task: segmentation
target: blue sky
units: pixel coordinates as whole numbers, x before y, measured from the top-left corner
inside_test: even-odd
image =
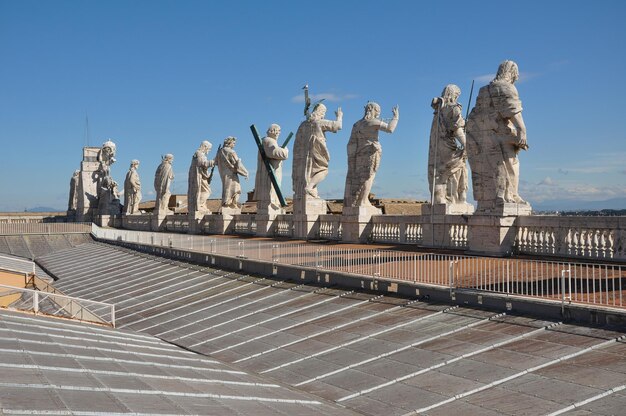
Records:
[[[523,103],[530,150],[521,154],[521,195],[535,205],[556,204],[566,209],[584,201],[626,197],[626,139],[623,102],[626,91],[626,1],[436,2],[414,1],[317,1],[313,2],[267,1],[0,1],[0,140],[4,149],[0,169],[0,211],[19,211],[40,205],[66,210],[69,179],[79,166],[85,139],[85,115],[89,116],[89,145],[98,146],[110,137],[117,145],[117,163],[112,167],[113,177],[122,184],[131,159],[139,159],[145,199],[153,199],[153,176],[162,154],[173,152],[176,177],[173,192],[186,193],[186,176],[191,156],[202,140],[209,139],[215,147],[231,134],[238,137],[236,150],[252,175],[256,168],[256,149],[248,126],[254,122],[263,132],[273,121],[283,126],[283,138],[302,121],[301,87],[308,82],[313,94],[325,94],[330,116],[338,105],[344,110],[344,130],[327,136],[331,157],[329,178],[319,186],[322,197],[342,198],[346,169],[346,147],[352,124],[362,117],[363,105],[370,99],[381,104],[384,117],[391,117],[391,106],[400,105],[400,122],[394,135],[381,134],[383,157],[373,190],[380,197],[429,199],[426,170],[431,111],[429,103],[449,82],[459,85],[463,92],[459,101],[466,107],[472,78],[480,86],[486,84],[504,58],[518,61],[522,77],[518,87]],[[284,193],[291,195],[290,162],[285,164]],[[221,195],[221,184],[215,180],[212,198]],[[253,188],[255,180],[241,181],[245,192]]]

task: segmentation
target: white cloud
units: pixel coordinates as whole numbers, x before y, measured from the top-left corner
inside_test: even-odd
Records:
[[[480,75],[475,77],[474,76],[474,81],[479,84],[484,83],[488,83],[494,79],[496,74],[495,73],[491,73],[489,74]]]
[[[546,177],[537,184],[539,185],[554,186],[558,185],[557,184],[550,176]]]
[[[356,94],[346,94],[340,95],[333,93],[322,93],[318,94],[308,94],[312,102],[318,101],[323,99],[323,100],[331,102],[338,102],[352,99],[360,97]],[[292,97],[291,101],[295,103],[304,103],[304,93],[296,96]]]

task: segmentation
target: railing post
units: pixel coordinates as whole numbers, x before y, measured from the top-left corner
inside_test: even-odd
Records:
[[[315,265],[316,269],[319,269],[320,267],[320,261],[321,253],[321,249],[317,249],[315,253]]]
[[[452,298],[454,286],[454,264],[458,262],[455,260],[449,262],[449,285],[450,295]]]
[[[111,324],[114,329],[115,327],[115,305],[113,304],[111,304]]]
[[[568,268],[566,271],[565,269],[561,271],[561,303],[562,303],[561,307],[562,315],[564,315],[564,307],[566,298],[565,293],[566,293],[565,288],[565,273],[569,273],[569,279],[570,287],[571,285],[571,268]],[[569,289],[570,293],[571,294],[571,286],[570,288]],[[571,295],[570,294],[570,301],[571,301]]]
[[[277,253],[278,245],[276,244],[272,244],[272,250],[271,255],[273,264],[278,262]]]
[[[37,314],[39,311],[39,296],[37,291],[34,291],[33,294],[33,309],[35,314]]]

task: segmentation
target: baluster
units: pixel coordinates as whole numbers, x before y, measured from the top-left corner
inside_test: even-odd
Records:
[[[526,252],[528,249],[527,238],[528,232],[528,228],[526,227],[520,227],[518,231],[518,236],[517,247],[519,252]]]
[[[603,259],[607,257],[606,244],[606,236],[607,230],[601,230],[599,231],[598,242],[598,249],[599,251],[598,255],[603,258]]]

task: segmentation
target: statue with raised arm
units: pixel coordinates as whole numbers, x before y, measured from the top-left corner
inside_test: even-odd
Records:
[[[236,141],[235,137],[230,136],[225,139],[222,147],[219,151],[216,157],[216,162],[222,182],[222,207],[233,208],[239,208],[238,200],[241,194],[241,187],[239,179],[240,175],[248,179],[248,172],[242,162],[238,157],[234,149]]]
[[[337,118],[335,121],[324,119],[327,110],[324,104],[318,102],[306,120],[301,123],[297,131],[293,151],[293,166],[292,175],[294,198],[301,199],[307,195],[313,198],[319,198],[317,185],[327,177],[330,155],[326,143],[325,133],[329,131],[335,133],[342,129],[342,120],[343,114],[340,107],[335,113]]]
[[[139,165],[139,160],[132,160],[124,182],[124,213],[127,215],[135,214],[139,212],[139,204],[142,197],[141,190],[141,186],[137,169]]]
[[[206,214],[210,214],[210,210],[206,207],[206,202],[212,192],[208,181],[209,177],[208,169],[214,165],[214,161],[206,158],[213,145],[208,141],[203,141],[192,157],[188,178],[188,208],[189,216],[195,218]]]
[[[495,79],[488,85],[481,88],[477,97],[476,104],[468,118],[467,125],[467,148],[472,175],[474,197],[478,203],[478,211],[492,211],[497,207],[509,203],[524,205],[529,212],[530,207],[518,194],[519,178],[519,162],[517,156],[520,151],[528,149],[525,124],[522,115],[522,104],[517,90],[514,84],[519,78],[518,65],[512,61],[504,61],[500,65]]]
[[[171,212],[168,208],[170,196],[171,196],[170,187],[174,177],[172,165],[174,158],[173,154],[167,154],[162,157],[162,161],[156,171],[154,181],[154,186],[156,194],[155,211],[159,216],[164,216]]]
[[[280,212],[282,208],[279,199],[270,179],[269,174],[259,151],[255,181],[254,199],[257,201],[257,212],[262,211],[267,211]],[[266,156],[274,170],[275,177],[280,187],[282,180],[282,162],[288,158],[289,154],[288,149],[280,146],[277,141],[281,132],[281,127],[277,124],[272,124],[268,129],[265,137],[261,141]]]
[[[457,101],[461,93],[460,87],[450,83],[444,89],[441,96],[433,99],[430,106],[435,110],[431,128],[430,137],[428,167],[428,176],[431,193],[434,189],[434,204],[465,204],[468,190],[468,173],[466,163],[467,157],[465,149],[466,141],[465,128],[465,121],[462,114],[462,106]]]
[[[353,125],[351,135],[347,145],[348,167],[344,197],[344,207],[368,207],[372,206],[368,198],[381,160],[382,148],[379,142],[379,131],[393,133],[399,120],[399,106],[392,107],[393,117],[389,123],[380,119],[381,110],[379,104],[369,101],[365,107],[364,117]]]
[[[70,181],[70,188],[68,206],[68,211],[75,213],[77,209],[79,190],[80,170],[75,170]]]

